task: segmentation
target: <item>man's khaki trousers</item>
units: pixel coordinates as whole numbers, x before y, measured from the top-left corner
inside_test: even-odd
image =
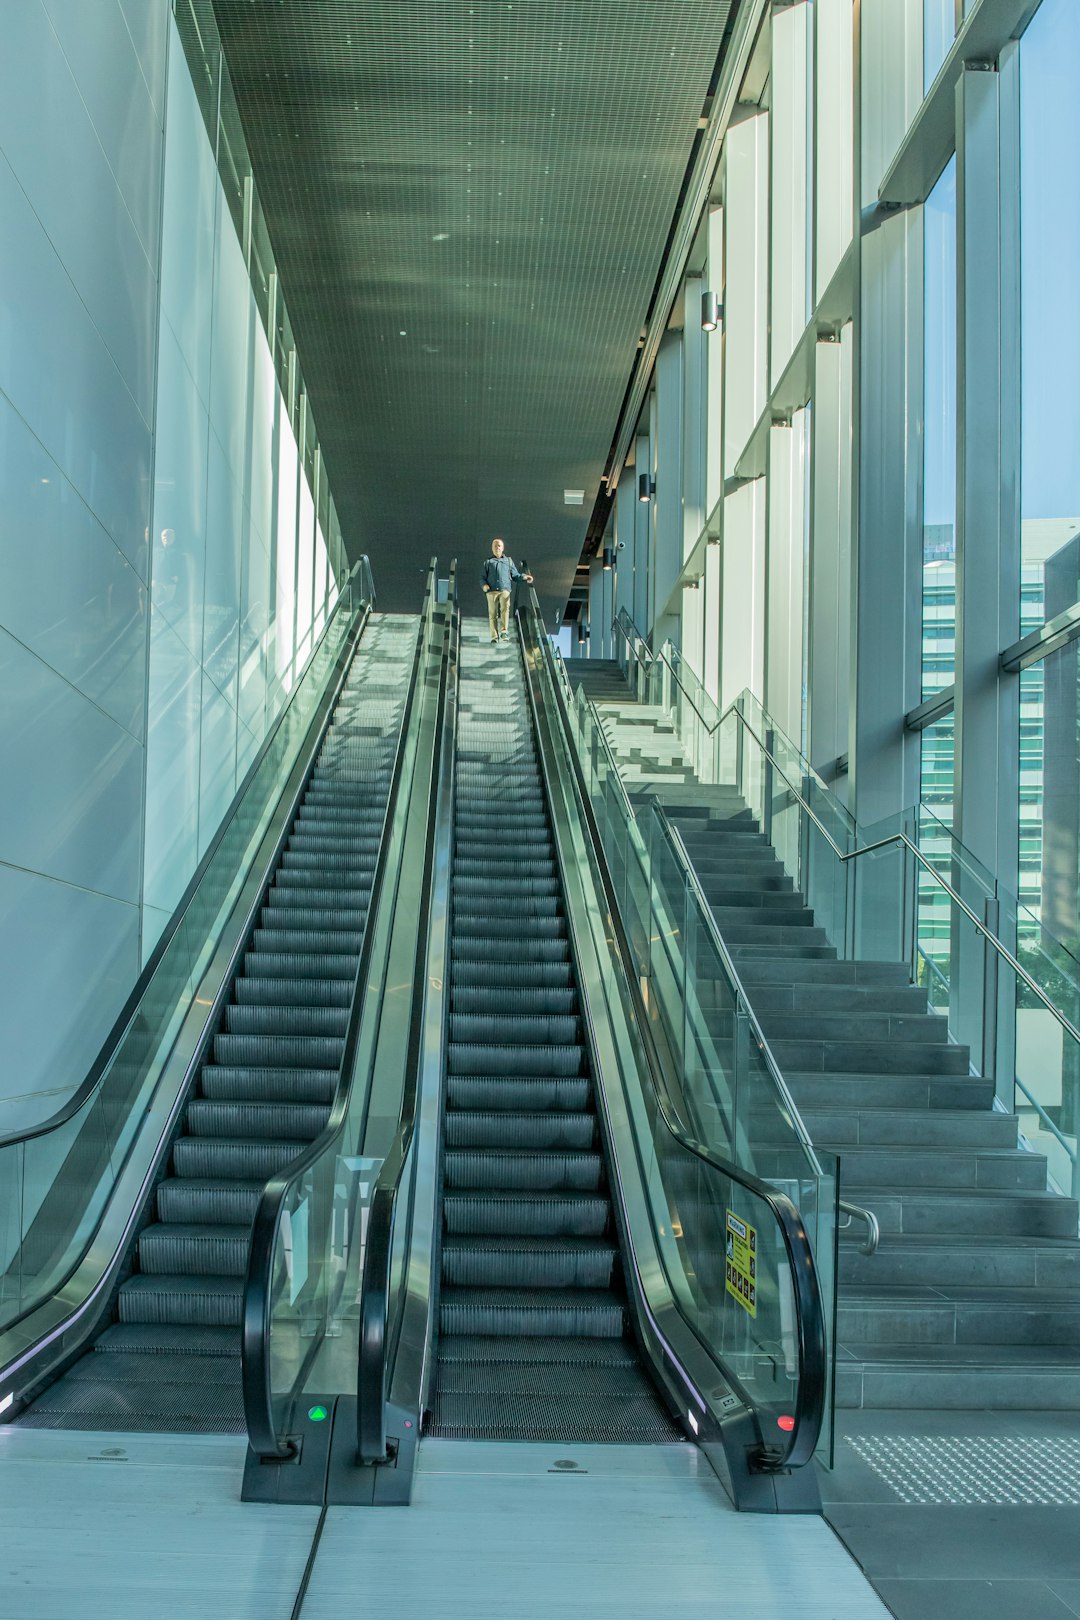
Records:
[[[493,641],[500,634],[504,635],[508,634],[510,600],[511,592],[507,590],[488,590],[487,601],[490,633]]]

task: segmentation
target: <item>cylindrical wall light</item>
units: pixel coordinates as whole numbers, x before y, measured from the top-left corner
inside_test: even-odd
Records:
[[[584,619],[579,617],[577,623],[577,640],[580,645],[584,645],[586,638],[586,627]]]
[[[648,472],[642,472],[638,479],[638,500],[643,503],[648,502],[655,493],[655,482]]]
[[[605,544],[602,551],[602,567],[604,571],[611,571],[613,563],[613,552],[610,544]]]
[[[701,327],[703,331],[710,332],[717,329],[723,312],[717,294],[712,291],[704,291],[701,296]]]

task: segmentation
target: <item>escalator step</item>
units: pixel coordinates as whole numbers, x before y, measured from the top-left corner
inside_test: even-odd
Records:
[[[450,1019],[450,1042],[457,1044],[495,1043],[503,1050],[521,1047],[577,1046],[583,1038],[581,1020],[573,1015],[524,1014],[515,1011],[495,1014],[452,1013]]]
[[[499,942],[497,959],[500,965],[518,963],[569,963],[569,945],[566,939],[541,939],[508,937]],[[493,970],[492,957],[484,951],[479,941],[467,938],[452,940],[452,957],[454,961],[477,962],[482,963],[490,977]]]
[[[316,857],[324,854],[332,856],[346,856],[357,853],[377,851],[380,839],[372,834],[317,834],[295,830],[290,834],[287,847],[288,851]]]
[[[454,988],[483,987],[497,983],[500,990],[547,988],[574,989],[570,962],[543,962],[509,961],[504,958],[499,961],[497,973],[490,961],[474,960],[460,960],[455,965],[452,980]]]
[[[610,1222],[610,1203],[605,1196],[554,1192],[523,1193],[485,1192],[456,1193],[448,1190],[444,1196],[444,1221],[447,1234],[495,1236],[600,1237],[608,1231]]]
[[[512,887],[508,893],[504,890],[500,893],[498,903],[492,906],[491,913],[473,914],[459,914],[455,909],[452,931],[455,940],[474,938],[489,941],[495,951],[505,932],[506,925],[504,912],[506,907],[513,904]],[[529,934],[537,940],[566,938],[567,924],[563,915],[529,915]]]
[[[303,1151],[308,1143],[297,1141],[256,1142],[191,1136],[177,1138],[173,1146],[173,1160],[175,1172],[180,1177],[192,1177],[198,1180],[222,1180],[232,1177],[245,1181],[258,1180],[267,1181],[287,1165]]]
[[[603,1165],[600,1154],[592,1153],[449,1149],[445,1153],[445,1185],[455,1190],[594,1191],[601,1185]]]
[[[214,1061],[229,1066],[255,1064],[278,1068],[290,1067],[311,1068],[339,1068],[343,1054],[343,1039],[326,1036],[299,1036],[220,1033],[214,1037],[213,1046]]]
[[[329,887],[336,878],[343,888],[353,890],[361,887],[370,888],[374,870],[374,864],[353,873],[336,872],[322,857],[319,865],[306,868],[279,867],[275,874],[270,895],[286,892],[303,894],[306,904],[332,904],[343,889]]]
[[[330,1110],[328,1105],[262,1101],[230,1101],[194,1099],[189,1106],[186,1118],[188,1133],[201,1137],[246,1137],[272,1140],[311,1141],[325,1129]]]
[[[236,1355],[176,1353],[154,1349],[153,1353],[130,1351],[114,1351],[106,1355],[85,1355],[66,1373],[65,1378],[74,1382],[92,1382],[105,1383],[127,1381],[138,1383],[184,1384],[198,1381],[216,1385],[232,1384],[240,1379],[238,1336],[230,1329],[221,1330],[201,1329],[202,1333],[225,1332],[237,1348]]]
[[[346,933],[361,936],[365,927],[367,914],[366,899],[353,904],[324,907],[292,904],[288,905],[263,906],[259,921],[261,927],[269,929],[311,930],[321,933]]]
[[[65,1428],[130,1432],[155,1432],[173,1430],[237,1436],[245,1432],[241,1378],[238,1369],[232,1378],[206,1381],[201,1376],[187,1383],[177,1382],[76,1380],[64,1377],[45,1391],[19,1423],[25,1428]]]
[[[586,1074],[588,1070],[583,1047],[572,1045],[543,1046],[489,1045],[469,1044],[450,1041],[448,1045],[448,1074],[537,1075],[571,1077]]]
[[[585,1111],[591,1098],[591,1079],[587,1076],[564,1078],[537,1076],[496,1076],[460,1074],[450,1074],[447,1078],[447,1098],[451,1109],[472,1110],[505,1110],[524,1113],[538,1113],[545,1110]]]
[[[336,1092],[340,1072],[330,1069],[274,1069],[259,1067],[224,1067],[208,1064],[200,1073],[200,1087],[205,1098],[214,1101],[251,1101],[330,1105]]]
[[[443,1283],[484,1288],[610,1289],[618,1250],[609,1242],[584,1239],[553,1239],[521,1238],[457,1239],[444,1242],[442,1253]]]
[[[583,1391],[575,1398],[572,1391],[557,1390],[552,1394],[537,1393],[525,1404],[517,1391],[507,1396],[484,1393],[437,1393],[432,1418],[425,1432],[432,1438],[464,1438],[572,1445],[599,1444],[672,1444],[686,1439],[664,1412],[651,1388],[645,1385],[637,1395],[614,1392],[604,1401],[594,1391]]]
[[[237,1225],[247,1231],[254,1219],[265,1184],[262,1180],[240,1181],[168,1177],[157,1187],[156,1204],[158,1219],[163,1223],[192,1224]]]
[[[570,988],[530,988],[515,986],[511,994],[500,977],[498,983],[491,980],[485,986],[465,986],[455,982],[452,993],[452,1009],[454,1014],[496,1015],[511,1003],[516,1013],[564,1016],[573,1017],[576,1022],[578,1009],[576,991]]]
[[[239,1362],[241,1348],[238,1336],[229,1328],[160,1323],[156,1324],[112,1324],[96,1341],[93,1348],[95,1354],[162,1354],[192,1356],[202,1358],[219,1357]]]
[[[483,877],[498,888],[504,904],[512,893],[516,872],[522,864],[526,865],[526,875],[531,878],[557,879],[557,867],[554,859],[532,858],[523,863],[519,851],[506,854],[505,860],[492,855],[481,857],[463,857],[455,863],[455,872],[462,877]]]
[[[296,1005],[240,1005],[233,1003],[224,1009],[224,1024],[228,1034],[267,1037],[279,1036],[300,1037],[336,1037],[343,1042],[348,1022],[348,1009],[340,1006]]]
[[[264,1006],[298,1006],[350,1008],[352,997],[352,982],[347,979],[310,979],[294,982],[273,978],[266,978],[244,975],[237,980],[234,989],[236,1000],[241,1005]]]
[[[163,1224],[159,1223],[145,1228],[138,1240],[138,1254],[141,1273],[148,1275],[179,1275],[214,1276],[243,1278],[247,1267],[250,1245],[248,1228],[236,1226]]]
[[[559,886],[555,878],[538,878],[526,873],[519,873],[514,880],[514,896],[558,897]],[[454,876],[453,889],[455,905],[474,897],[493,899],[492,885],[481,878]]]
[[[244,1277],[169,1275],[147,1275],[139,1273],[121,1285],[118,1296],[118,1314],[121,1322],[164,1323],[239,1328],[242,1318]]]
[[[625,1369],[638,1367],[638,1359],[632,1344],[624,1339],[577,1337],[570,1339],[534,1335],[511,1344],[501,1337],[459,1335],[441,1340],[438,1347],[439,1362],[448,1366],[463,1365],[474,1368],[480,1378],[492,1377],[492,1369],[503,1364],[511,1366]]]
[[[260,977],[275,976],[291,978],[338,977],[351,980],[356,976],[362,939],[360,935],[324,936],[316,933],[277,931],[271,933],[257,929],[253,937],[258,950],[247,957],[245,965]]]
[[[596,1117],[591,1112],[564,1112],[460,1111],[452,1110],[447,1113],[445,1124],[445,1142],[449,1148],[505,1148],[509,1149],[583,1152],[594,1148],[596,1136]]]
[[[627,1324],[623,1305],[609,1290],[522,1288],[477,1288],[444,1286],[440,1294],[439,1319],[441,1335],[464,1334],[498,1336],[623,1337]]]

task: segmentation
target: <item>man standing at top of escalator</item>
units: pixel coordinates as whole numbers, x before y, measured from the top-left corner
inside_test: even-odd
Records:
[[[505,555],[504,541],[497,537],[491,543],[492,556],[485,560],[482,571],[482,586],[487,598],[490,639],[492,644],[508,642],[509,609],[512,584],[522,578],[528,583],[532,583],[533,576],[529,573],[521,574],[510,557]]]

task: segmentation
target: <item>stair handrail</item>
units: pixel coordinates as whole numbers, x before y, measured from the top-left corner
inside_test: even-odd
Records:
[[[899,830],[848,851],[841,849],[805,797],[739,709],[738,700],[725,712],[724,719],[733,715],[749,734],[793,797],[800,805],[840,862],[846,864],[889,847],[904,847],[947,895],[951,901],[969,920],[977,931],[1035,995],[1068,1035],[1080,1046],[1080,1030],[1056,1005],[1048,994],[1028,972],[987,923],[983,921],[938,870],[906,832]]]
[[[782,1106],[788,1113],[796,1137],[817,1175],[824,1174],[814,1145],[716,922],[691,859],[679,832],[672,824],[661,801],[654,796],[650,802],[685,880],[690,884],[698,912],[710,941],[724,968],[737,1003],[746,1014],[750,1031],[759,1048],[766,1068]],[[609,773],[618,782],[625,813],[635,823],[639,819],[627,792],[610,742],[595,704],[582,687],[577,696],[570,699],[591,711],[594,730],[605,752]],[[849,1219],[861,1222],[867,1228],[862,1251],[873,1255],[879,1246],[880,1226],[874,1212],[841,1197],[840,1206]],[[562,661],[555,648],[557,666]],[[565,690],[571,690],[564,675]]]
[[[443,662],[436,747],[438,774],[429,805],[421,894],[423,914],[417,934],[405,1085],[399,1122],[391,1147],[380,1168],[369,1211],[360,1292],[360,1322],[357,1369],[356,1458],[364,1466],[384,1462],[388,1452],[386,1415],[390,1349],[388,1338],[394,1235],[400,1192],[414,1138],[421,1067],[428,1055],[423,1050],[427,993],[441,998],[433,1011],[438,1017],[440,1035],[437,1065],[442,1072],[446,1037],[445,999],[449,988],[426,971],[431,929],[434,860],[440,846],[452,851],[453,790],[456,752],[456,702],[447,702],[456,699],[461,617],[455,563],[451,567],[448,590],[447,656]]]
[[[1066,1016],[991,928],[963,899],[904,831],[898,831],[848,851],[841,848],[789,774],[743,712],[744,699],[752,699],[767,722],[766,731],[780,737],[829,799],[842,807],[826,785],[749,691],[744,691],[720,715],[713,726],[705,719],[663,651],[656,653],[650,650],[650,660],[663,664],[677,683],[708,733],[713,734],[731,717],[752,737],[758,748],[813,823],[840,862],[844,864],[887,847],[903,846],[973,924],[977,931],[1035,995],[1068,1035],[1080,1045],[1080,1029]],[[645,661],[631,643],[630,634],[647,646],[624,607],[612,625],[622,636],[628,648],[644,667]],[[858,838],[858,828],[845,808],[844,816],[851,820]]]
[[[388,829],[393,825],[401,781],[403,759],[416,700],[420,665],[431,630],[437,591],[437,559],[432,558],[427,571],[424,608],[418,628],[411,675],[396,744],[390,788],[381,831],[334,1098],[325,1127],[306,1149],[265,1184],[252,1227],[243,1299],[241,1335],[241,1366],[244,1409],[250,1448],[259,1457],[284,1460],[296,1455],[296,1442],[278,1434],[274,1418],[271,1358],[271,1328],[274,1299],[273,1274],[282,1210],[291,1188],[337,1141],[349,1112],[355,1083],[354,1069],[375,939],[374,921],[387,877],[389,844]]]
[[[686,1151],[750,1192],[768,1207],[778,1225],[791,1272],[800,1363],[807,1375],[800,1378],[793,1423],[783,1455],[767,1457],[771,1468],[780,1469],[805,1465],[813,1456],[824,1419],[828,1381],[828,1346],[823,1299],[813,1249],[800,1212],[791,1197],[688,1134],[672,1097],[663,1064],[657,1049],[640,987],[632,967],[632,957],[606,855],[577,750],[570,741],[570,725],[566,702],[558,682],[551,683],[563,710],[558,722],[564,733],[577,796],[592,841],[612,923],[613,947],[620,958],[634,1013],[634,1025],[660,1117],[671,1136]],[[533,638],[543,654],[551,651],[535,593],[530,587],[527,616]],[[724,1370],[724,1377],[740,1388],[738,1379]],[[709,1351],[715,1363],[722,1367],[715,1352]],[[530,705],[534,704],[533,692],[528,688]]]
[[[77,1113],[100,1084],[115,1052],[130,1025],[167,948],[177,931],[211,862],[228,830],[251,783],[288,712],[287,703],[275,719],[247,770],[215,833],[157,940],[133,987],[82,1080],[72,1094],[50,1115],[35,1124],[0,1133],[0,1149],[49,1134],[68,1122]],[[359,634],[374,608],[374,589],[369,561],[365,553],[353,566],[343,583],[351,582],[363,572],[371,591],[371,596],[361,596]],[[343,588],[311,650],[312,659],[325,638],[346,596]]]

